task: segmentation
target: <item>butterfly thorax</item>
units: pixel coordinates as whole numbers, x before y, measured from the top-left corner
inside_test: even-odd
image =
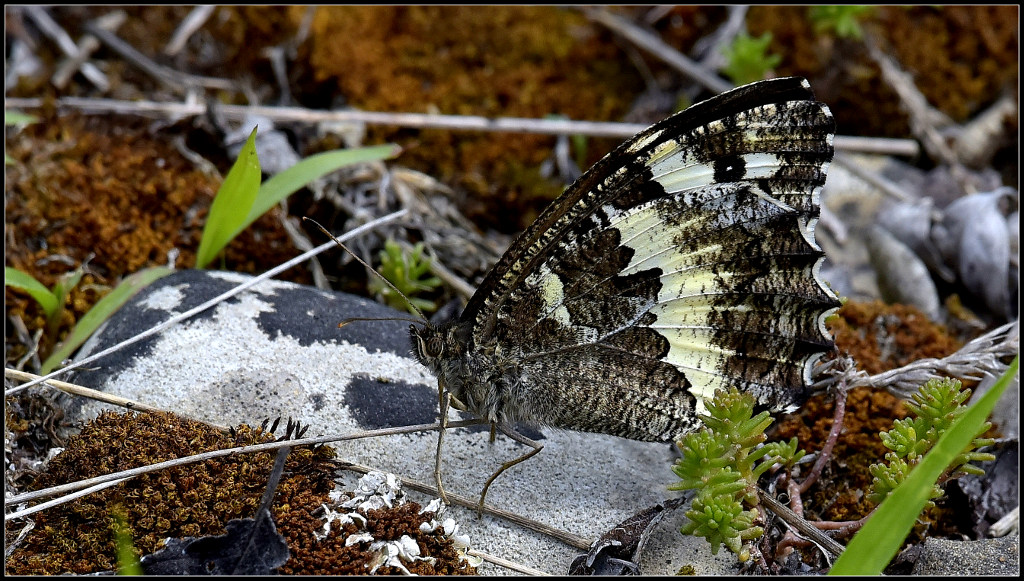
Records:
[[[440,325],[411,326],[410,331],[413,351],[418,360],[438,378],[439,388],[447,391],[471,413],[490,422],[506,424],[521,420],[531,419],[514,403],[518,400],[510,391],[521,382],[522,374],[517,362],[519,358],[504,354],[494,345],[475,345],[472,335],[470,322],[456,320]]]

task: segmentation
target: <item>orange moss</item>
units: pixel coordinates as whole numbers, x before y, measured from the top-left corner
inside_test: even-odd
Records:
[[[270,453],[262,453],[221,458],[138,476],[119,485],[33,515],[36,526],[5,563],[8,574],[85,574],[115,568],[117,561],[112,526],[114,510],[121,511],[131,532],[133,548],[138,556],[156,551],[167,537],[200,536],[225,533],[224,525],[229,519],[252,517],[259,502],[274,460]],[[31,488],[35,490],[208,451],[272,440],[267,434],[242,427],[233,438],[206,425],[167,413],[142,414],[105,412],[84,427],[81,433],[70,438],[64,451],[53,459]],[[326,492],[325,482],[310,482],[307,476],[299,475],[283,480],[280,490],[304,490]],[[295,450],[288,460],[293,469],[311,458],[312,450]]]
[[[1018,6],[1002,6],[958,6],[876,7],[863,21],[862,26],[876,35],[900,66],[914,77],[914,83],[932,105],[961,123],[977,114],[1000,97],[1003,90],[1018,84]],[[746,17],[752,35],[772,32],[771,52],[783,55],[783,62],[775,71],[780,75],[800,74],[808,77],[818,90],[818,98],[829,103],[841,133],[878,136],[905,137],[909,134],[909,123],[896,94],[881,78],[879,69],[869,57],[861,40],[836,38],[833,33],[816,33],[807,15],[807,6],[753,6]]]
[[[857,364],[858,368],[870,374],[880,373],[925,358],[941,358],[959,349],[961,345],[944,326],[933,322],[923,313],[914,307],[903,305],[887,305],[879,301],[868,303],[849,301],[839,310],[838,317],[831,321],[830,328],[835,336],[837,347],[851,356]]]
[[[8,166],[5,183],[7,239],[5,264],[29,273],[50,289],[64,275],[89,260],[85,276],[69,296],[56,333],[47,333],[41,338],[40,353],[45,358],[59,338],[86,312],[125,276],[147,267],[167,264],[170,250],[179,251],[176,267],[192,267],[207,212],[221,180],[202,173],[169,144],[169,139],[150,136],[146,122],[135,118],[50,116],[16,133],[8,132],[7,153],[16,163]],[[227,249],[225,264],[236,272],[261,272],[299,253],[275,218],[279,211],[275,208],[239,236]],[[8,315],[21,317],[30,331],[46,327],[45,317],[38,305],[24,293],[4,288]],[[309,276],[301,268],[289,272],[297,282],[309,282]]]
[[[1003,91],[1018,85],[1019,53],[1019,7],[1014,5],[992,6],[971,5],[967,6],[944,6],[888,7],[879,9],[879,29],[886,32],[885,38],[898,62],[914,77],[915,85],[933,105],[958,122],[964,122],[1000,97]]]
[[[620,117],[645,85],[605,32],[589,24],[578,11],[550,7],[498,6],[479,8],[428,6],[390,7],[320,7],[313,21],[308,50],[315,82],[336,87],[337,96],[358,108],[382,111],[440,112],[445,114],[528,117],[562,114],[575,119],[605,120]],[[535,135],[423,131],[409,139],[410,131],[375,127],[371,132],[375,139],[399,141],[406,148],[401,161],[488,200],[488,209],[470,213],[481,222],[514,232],[526,226],[523,220],[502,220],[503,208],[513,208],[518,216],[526,205],[542,206],[531,192],[501,184],[498,177],[507,174],[511,163],[536,169],[550,151],[554,138]],[[303,9],[292,8],[292,19],[302,18]],[[593,160],[601,153],[590,147]]]

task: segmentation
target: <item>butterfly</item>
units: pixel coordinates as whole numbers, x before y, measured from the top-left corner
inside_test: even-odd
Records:
[[[820,194],[833,153],[834,122],[827,106],[816,101],[806,79],[782,78],[742,86],[699,103],[644,130],[604,157],[566,190],[512,244],[487,275],[460,315],[447,323],[410,326],[414,356],[437,377],[444,425],[448,405],[467,411],[535,450],[505,465],[488,479],[480,499],[481,508],[488,487],[502,471],[540,451],[540,444],[515,433],[514,424],[524,422],[648,441],[671,441],[698,427],[698,415],[716,389],[734,387],[755,397],[760,409],[778,411],[796,408],[805,399],[814,364],[835,345],[823,322],[840,304],[818,273],[824,254],[814,241]],[[435,477],[441,496],[441,440],[439,436]]]

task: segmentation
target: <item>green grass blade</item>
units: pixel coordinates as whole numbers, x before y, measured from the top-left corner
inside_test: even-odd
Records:
[[[242,230],[283,199],[314,180],[345,166],[355,164],[394,158],[402,149],[398,146],[391,143],[386,145],[330,151],[313,155],[302,160],[290,168],[271,177],[262,185]]]
[[[25,291],[37,301],[43,309],[48,319],[52,318],[61,305],[59,304],[57,296],[36,279],[30,275],[14,268],[5,266],[5,285]]]
[[[130,526],[128,525],[123,506],[118,505],[111,511],[115,540],[118,567],[116,571],[118,575],[140,576],[145,574],[135,553]]]
[[[36,116],[13,110],[5,110],[4,113],[5,117],[4,122],[5,126],[20,124],[28,124],[35,123],[39,120]]]
[[[852,540],[830,571],[830,575],[879,575],[896,554],[928,500],[932,487],[942,473],[976,436],[1004,391],[1018,372],[1019,356],[1014,358],[1008,369],[983,397],[973,404],[945,433],[908,476],[906,480],[891,493]]]
[[[205,268],[244,226],[260,186],[261,176],[260,166],[255,147],[256,128],[254,129],[241,150],[238,158],[225,178],[212,203],[197,253],[196,268]]]
[[[139,271],[123,279],[120,284],[92,307],[78,322],[75,327],[60,346],[44,361],[39,371],[43,376],[56,368],[60,363],[71,355],[104,322],[126,302],[139,291],[156,280],[173,272],[173,270],[165,267],[154,267]]]
[[[62,275],[52,290],[52,292],[56,298],[58,305],[63,305],[70,291],[76,287],[83,277],[85,264],[83,263],[74,271]]]
[[[12,110],[5,110],[4,113],[5,114],[4,125],[7,126],[36,123],[39,119],[35,116],[18,111]],[[5,165],[13,165],[17,162],[5,152]]]

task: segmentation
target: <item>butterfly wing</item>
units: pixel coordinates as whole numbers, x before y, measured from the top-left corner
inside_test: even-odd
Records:
[[[607,433],[642,440],[668,440],[697,426],[696,413],[715,389],[733,386],[753,394],[761,406],[775,410],[802,402],[812,363],[833,344],[822,321],[839,303],[816,273],[823,254],[814,242],[813,230],[818,214],[818,194],[832,156],[833,119],[802,79],[789,78],[754,83],[714,97],[645,130],[609,154],[578,180],[519,237],[485,279],[460,319],[472,324],[473,344],[519,366],[505,403],[519,408],[512,416],[572,429]]]

